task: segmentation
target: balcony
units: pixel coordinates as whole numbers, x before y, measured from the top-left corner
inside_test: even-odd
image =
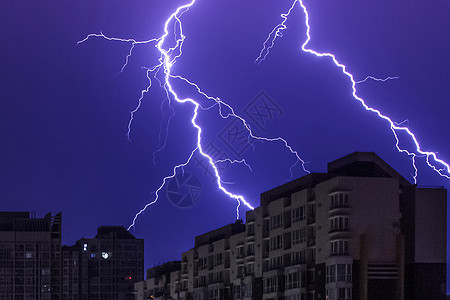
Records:
[[[339,252],[332,252],[330,255],[330,257],[343,256],[349,256],[349,252],[347,251],[343,251]]]
[[[328,211],[328,213],[330,217],[338,215],[350,215],[351,213],[351,207],[347,204],[334,204],[336,205],[331,205]]]
[[[311,225],[315,223],[316,220],[315,215],[310,215],[312,216],[308,216],[307,219],[307,225]]]
[[[348,227],[346,228],[333,228],[328,232],[328,236],[331,238],[336,238],[340,237],[344,238],[348,238],[351,232],[349,228]]]

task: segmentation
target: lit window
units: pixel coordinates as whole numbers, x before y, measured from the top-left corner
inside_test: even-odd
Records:
[[[83,247],[83,251],[87,251],[88,249],[88,244],[84,244]]]
[[[108,259],[110,256],[110,254],[106,252],[102,252],[102,258],[104,259]]]

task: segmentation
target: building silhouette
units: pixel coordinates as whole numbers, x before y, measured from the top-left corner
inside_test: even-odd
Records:
[[[171,274],[172,273],[180,270],[181,266],[180,261],[172,261],[147,269],[147,280],[139,282],[135,284],[137,292],[136,293],[136,297],[139,299],[151,299],[152,295],[155,298],[170,298]]]
[[[170,272],[170,282],[166,281],[165,290],[170,290],[170,295],[155,295],[144,282],[135,285],[137,299],[261,299],[308,300],[317,299],[340,300],[404,300],[445,299],[446,265],[446,190],[441,187],[421,187],[411,184],[374,153],[357,152],[329,163],[327,173],[313,173],[261,194],[260,207],[246,213],[246,223],[237,222],[196,237],[194,248],[182,253],[180,269]]]
[[[37,299],[40,300],[61,299],[62,284],[61,275],[61,213],[53,216],[49,213],[43,218],[31,218],[29,212],[0,212],[0,299],[5,300],[14,300],[18,299],[25,300]]]
[[[61,213],[53,216],[49,213],[43,218],[37,218],[26,212],[0,212],[0,300],[55,300],[59,299],[76,300],[82,299],[97,300],[103,299],[114,300],[128,300],[134,299],[134,283],[143,280],[144,252],[144,241],[135,237],[122,226],[99,226],[97,235],[92,239],[83,238],[79,240],[72,246],[61,246],[61,226],[62,220]]]
[[[143,280],[144,272],[144,243],[143,239],[138,239],[122,226],[102,226],[98,228],[98,233],[94,238],[88,239],[84,238],[77,241],[75,246],[76,250],[79,254],[79,299],[100,300],[130,300],[134,299],[134,284]]]

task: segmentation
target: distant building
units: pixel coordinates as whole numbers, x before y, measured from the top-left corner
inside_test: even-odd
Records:
[[[5,300],[27,300],[36,299],[40,300],[61,299],[62,294],[61,269],[61,213],[53,216],[49,213],[43,218],[31,218],[29,212],[0,212],[0,299]]]
[[[411,184],[375,154],[358,152],[328,163],[328,173],[313,173],[261,194],[261,206],[246,213],[246,223],[235,223],[196,237],[194,248],[182,253],[181,269],[170,273],[170,297],[166,295],[156,299],[258,299],[311,300],[315,299],[340,300],[410,300],[445,299],[446,265],[446,212],[447,194],[444,188],[426,188]]]
[[[181,266],[180,261],[173,261],[160,265],[156,266],[152,268],[147,269],[147,278],[145,281],[141,281],[135,284],[136,295],[135,299],[139,300],[150,299],[170,299],[170,295],[172,283],[171,273],[175,272],[179,273]]]
[[[80,284],[79,286],[80,278],[80,253],[76,246],[62,246],[62,296],[64,300],[76,300],[80,299]]]
[[[144,272],[143,268],[144,264],[144,243],[143,239],[138,239],[122,226],[100,226],[97,235],[91,239],[84,238],[77,241],[75,247],[79,253],[79,299],[100,300],[129,300],[134,299],[134,284],[143,280]]]
[[[61,213],[53,216],[49,213],[43,218],[30,217],[29,212],[0,212],[0,300],[77,300],[81,299],[98,300],[128,300],[134,299],[134,283],[143,280],[144,252],[144,244],[142,239],[137,239],[122,226],[99,226],[97,235],[91,239],[81,239],[73,246],[61,246]]]

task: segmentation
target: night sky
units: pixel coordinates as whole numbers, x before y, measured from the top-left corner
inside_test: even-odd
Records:
[[[34,211],[41,217],[48,212],[63,212],[63,244],[71,244],[83,237],[93,237],[100,225],[130,225],[135,213],[154,198],[154,192],[176,164],[184,162],[195,147],[196,131],[189,125],[193,105],[172,103],[172,109],[168,105],[164,91],[155,80],[133,120],[129,141],[126,134],[131,111],[136,108],[141,91],[148,85],[145,68],[156,64],[159,56],[153,44],[136,46],[127,67],[119,73],[132,44],[93,38],[77,46],[88,34],[102,32],[109,36],[146,40],[160,36],[166,19],[182,1],[155,0],[151,1],[18,1],[5,2],[0,12],[0,137],[0,211]],[[303,53],[300,48],[306,37],[303,13],[298,5],[286,23],[287,27],[265,61],[259,65],[254,63],[268,34],[291,5],[292,1],[246,0],[198,1],[182,18],[186,39],[181,57],[171,70],[198,84],[208,94],[219,97],[234,107],[237,113],[248,119],[255,133],[269,137],[283,136],[307,163],[306,169],[316,172],[326,172],[326,163],[355,151],[374,151],[411,182],[414,170],[409,157],[396,151],[394,138],[387,123],[366,111],[351,96],[351,83],[330,60]],[[403,1],[318,0],[305,2],[309,9],[312,39],[309,46],[319,51],[333,52],[359,80],[371,75],[378,77],[399,76],[399,79],[383,82],[370,81],[358,85],[359,93],[368,103],[398,122],[405,120],[420,140],[423,149],[438,152],[440,158],[450,162],[449,116],[450,84],[450,2],[446,0],[427,2],[415,0]],[[197,154],[184,170],[194,187],[200,186],[201,193],[194,203],[175,205],[177,183],[161,191],[161,199],[138,218],[134,235],[145,239],[146,268],[168,260],[180,259],[181,252],[192,248],[195,236],[236,220],[236,202],[220,192]],[[216,106],[200,113],[198,122],[203,128],[203,143],[217,158],[246,159],[252,170],[242,165],[222,165],[221,172],[226,186],[230,191],[244,195],[253,206],[259,206],[259,193],[306,174],[299,164],[289,172],[296,158],[280,143],[230,141],[230,129],[243,129],[231,119],[220,119]],[[418,184],[450,187],[450,181],[442,178],[428,168],[423,159],[418,159]],[[213,104],[199,97],[194,90],[177,81],[175,86],[182,97],[194,97],[206,105]],[[262,100],[269,104],[272,118],[260,119],[251,114]],[[154,154],[163,144],[167,135],[166,147]],[[182,188],[179,193],[184,196],[189,189]]]

